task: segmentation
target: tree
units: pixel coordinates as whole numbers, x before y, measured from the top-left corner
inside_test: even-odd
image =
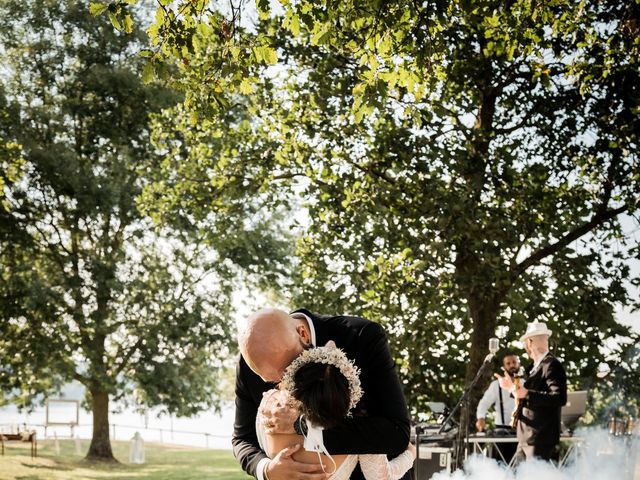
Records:
[[[11,113],[8,107],[3,89],[0,89],[0,201],[2,201],[2,211],[4,215],[8,209],[8,205],[4,202],[3,195],[5,186],[14,184],[22,176],[22,162],[20,156],[20,150],[19,146],[11,136],[10,130],[11,120]]]
[[[255,253],[247,248],[245,232],[256,227],[250,201],[238,202],[239,207],[197,216],[176,214],[157,227],[151,219],[164,214],[139,210],[137,202],[143,187],[152,185],[167,152],[161,138],[154,147],[150,133],[151,121],[168,122],[172,119],[159,113],[180,100],[172,91],[155,84],[144,85],[141,78],[143,63],[138,54],[145,44],[145,36],[129,22],[131,34],[118,34],[106,20],[91,18],[87,6],[70,1],[24,2],[3,2],[0,38],[5,61],[2,77],[7,90],[8,111],[13,113],[6,138],[16,139],[25,164],[22,178],[3,184],[1,245],[0,322],[0,388],[12,398],[20,396],[22,406],[38,400],[38,393],[51,394],[61,383],[75,380],[85,385],[93,414],[93,435],[87,459],[113,460],[109,437],[109,402],[131,396],[142,406],[163,406],[170,414],[187,415],[218,404],[219,377],[234,346],[230,340],[233,330],[231,297],[244,273],[258,275],[261,266],[253,261]],[[282,240],[265,240],[262,245],[280,247]]]
[[[630,303],[625,283],[630,276],[627,260],[638,254],[632,239],[625,236],[618,220],[622,214],[637,218],[640,170],[638,155],[639,64],[638,3],[631,1],[536,2],[532,0],[431,2],[283,2],[284,18],[271,18],[266,2],[258,2],[260,21],[255,31],[241,29],[236,8],[226,17],[203,2],[179,2],[171,8],[163,6],[151,34],[157,45],[151,64],[159,72],[163,61],[178,64],[177,84],[187,92],[187,108],[211,120],[212,126],[230,105],[250,113],[253,132],[264,135],[274,147],[249,169],[238,155],[223,165],[247,170],[247,184],[298,188],[309,210],[309,225],[298,246],[302,291],[298,298],[314,299],[313,308],[356,311],[389,325],[412,405],[420,410],[427,399],[453,399],[461,389],[461,372],[469,381],[485,357],[487,341],[497,330],[509,342],[519,337],[527,320],[545,319],[556,332],[556,351],[564,358],[577,386],[591,378],[606,349],[606,337],[627,344],[631,332],[614,320],[613,305]],[[279,71],[267,66],[279,60]]]
[[[640,412],[640,395],[638,379],[640,363],[640,340],[636,334],[634,343],[626,345],[612,356],[615,360],[610,367],[607,363],[608,369],[600,372],[599,378],[592,383],[591,402],[597,406],[591,409],[589,420],[603,425],[610,421],[613,416],[621,419],[636,418]]]
[[[317,49],[303,47],[305,39],[280,47],[294,56],[298,71],[310,71],[303,84],[291,76],[290,114],[279,109],[278,122],[294,133],[282,136],[285,146],[297,137],[296,155],[313,170],[310,188],[312,226],[301,246],[308,279],[307,296],[329,289],[336,293],[326,300],[351,305],[390,325],[397,334],[396,346],[415,406],[435,397],[454,397],[460,386],[455,380],[464,366],[468,382],[482,363],[488,339],[499,329],[507,342],[518,338],[528,320],[545,319],[556,332],[556,352],[565,359],[576,384],[591,376],[605,351],[604,338],[628,338],[628,330],[614,321],[612,305],[630,301],[622,284],[629,274],[627,262],[634,244],[626,245],[616,218],[624,212],[638,213],[637,93],[637,39],[613,28],[635,9],[635,5],[513,2],[477,2],[431,3],[408,14],[401,7],[367,11],[347,1],[343,15],[329,8],[313,17],[324,22],[328,36]],[[593,67],[591,60],[611,67],[606,74]],[[597,26],[606,19],[612,24],[605,35]]]

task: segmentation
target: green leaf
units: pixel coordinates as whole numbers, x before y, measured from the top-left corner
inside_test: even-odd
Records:
[[[242,52],[242,51],[240,48],[233,46],[229,50],[233,58],[233,59],[237,61],[239,59]]]
[[[263,56],[261,47],[256,47],[252,49],[252,51],[256,60],[256,62],[261,63],[263,62]]]
[[[124,31],[127,33],[132,33],[133,29],[133,21],[131,15],[127,12],[124,16],[123,20],[124,26]]]
[[[294,14],[291,18],[290,25],[290,30],[293,35],[297,37],[300,33],[300,20],[298,16]]]
[[[268,0],[257,0],[256,2],[256,6],[258,13],[259,17],[261,20],[265,20],[269,18],[270,14],[270,1]]]
[[[146,84],[151,83],[156,77],[156,72],[155,63],[152,61],[148,61],[145,65],[143,69],[141,77],[143,82]]]
[[[240,87],[240,92],[246,95],[248,95],[254,93],[255,89],[254,85],[253,85],[249,79],[245,77],[240,84],[239,89]]]
[[[311,43],[315,45],[320,45],[325,43],[329,39],[331,35],[330,28],[328,25],[323,25],[313,36],[311,39]]]
[[[119,31],[123,29],[118,19],[116,14],[110,11],[108,14],[108,16],[111,22],[115,29]]]
[[[108,8],[108,4],[91,2],[89,6],[90,15],[97,16],[103,13]]]
[[[264,46],[254,47],[254,53],[258,62],[263,62],[269,65],[273,65],[273,64],[277,63],[278,58],[276,50],[270,47],[263,45]]]

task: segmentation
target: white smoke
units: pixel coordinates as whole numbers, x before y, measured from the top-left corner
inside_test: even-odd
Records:
[[[436,473],[430,480],[596,480],[640,480],[639,450],[640,444],[638,437],[614,437],[601,429],[581,429],[573,436],[583,439],[576,446],[565,464],[560,468],[550,463],[538,460],[525,461],[514,471],[492,459],[476,455],[472,456],[465,462],[463,470],[458,470],[452,473],[444,472]]]

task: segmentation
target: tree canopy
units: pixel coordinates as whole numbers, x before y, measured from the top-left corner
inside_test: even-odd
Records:
[[[555,0],[384,2],[282,1],[279,7],[259,0],[253,13],[245,4],[159,0],[141,65],[134,49],[121,46],[139,33],[134,0],[90,4],[91,13],[110,22],[121,35],[101,29],[63,36],[68,56],[42,39],[48,16],[32,16],[15,2],[4,19],[3,37],[38,80],[25,83],[25,74],[12,77],[27,93],[8,87],[6,115],[16,115],[20,129],[2,130],[3,173],[3,225],[17,225],[21,248],[3,248],[4,297],[13,349],[8,355],[24,374],[2,371],[12,386],[23,380],[53,379],[61,372],[73,373],[69,346],[88,340],[131,338],[130,350],[106,341],[104,355],[85,348],[89,377],[110,392],[126,387],[113,372],[130,374],[144,387],[146,402],[171,402],[173,383],[152,380],[181,378],[180,362],[167,362],[172,345],[190,344],[175,358],[206,366],[206,348],[175,325],[201,326],[202,317],[217,342],[238,271],[268,289],[286,288],[295,303],[322,311],[359,313],[386,325],[412,408],[421,412],[428,400],[452,400],[478,369],[491,335],[513,343],[532,319],[545,320],[554,332],[554,351],[564,359],[574,387],[592,386],[598,362],[619,363],[611,379],[637,373],[637,336],[615,319],[614,306],[631,305],[629,260],[640,256],[637,240],[623,229],[620,219],[638,222],[640,164],[638,160],[640,7],[638,1]],[[182,281],[209,269],[214,268],[219,295],[214,306],[194,288],[181,288]],[[103,60],[117,44],[123,48],[99,75],[78,68],[89,44]],[[294,270],[286,269],[291,237],[280,228],[300,224]],[[183,95],[181,103],[163,103],[156,78]],[[44,344],[48,347],[23,363],[17,349],[33,341]],[[91,118],[91,135],[75,127],[77,116]],[[146,323],[123,321],[132,311],[135,318],[172,319]],[[15,153],[20,143],[26,171]],[[50,347],[56,361],[44,365]],[[34,34],[19,29],[28,20]],[[65,90],[68,73],[78,74]],[[77,44],[86,35],[97,43]],[[147,113],[158,112],[149,128]],[[39,54],[26,55],[25,44]]]
[[[181,120],[185,132],[195,129],[220,140],[190,137],[190,158],[163,171],[166,176],[181,172],[178,190],[163,190],[171,195],[182,190],[209,192],[211,183],[225,182],[227,193],[240,194],[246,188],[279,198],[281,203],[301,201],[309,214],[297,246],[296,300],[313,309],[357,312],[387,325],[413,408],[422,409],[426,400],[452,399],[461,387],[461,376],[472,377],[485,355],[487,340],[496,332],[508,343],[519,337],[529,320],[546,320],[554,331],[555,350],[566,362],[575,387],[592,383],[598,363],[611,354],[610,338],[625,352],[635,337],[614,316],[614,305],[629,305],[629,259],[638,258],[637,241],[622,230],[620,216],[637,222],[640,170],[638,143],[640,96],[638,1],[480,1],[372,2],[286,1],[272,11],[269,2],[257,1],[255,22],[247,22],[248,11],[231,3],[227,9],[207,2],[159,2],[154,24],[148,31],[154,45],[148,52],[147,78],[157,75],[186,94]],[[118,2],[103,5],[116,18],[127,13],[126,5]],[[191,201],[181,206],[189,211],[202,211],[202,202]],[[230,114],[247,119],[241,123],[228,122]]]
[[[181,95],[156,83],[142,83],[143,60],[138,54],[147,42],[139,27],[132,24],[128,35],[117,32],[106,19],[92,17],[86,5],[71,1],[24,2],[10,1],[0,6],[0,44],[5,60],[1,75],[5,91],[0,100],[1,205],[0,216],[0,388],[23,407],[39,399],[41,394],[53,394],[62,383],[74,380],[84,384],[95,419],[88,458],[111,459],[108,418],[109,402],[130,397],[141,407],[161,406],[171,414],[188,415],[219,405],[220,374],[234,348],[232,296],[241,277],[245,286],[265,283],[251,280],[264,264],[275,265],[288,245],[285,238],[266,235],[261,245],[270,254],[264,263],[246,243],[250,233],[261,233],[255,204],[248,199],[215,211],[212,202],[205,215],[181,214],[177,204],[172,217],[156,227],[152,217],[163,212],[150,212],[137,204],[144,187],[151,189],[172,148],[180,150],[178,138],[151,137],[152,122],[171,124],[173,119],[165,114],[181,100]],[[268,279],[274,279],[276,268],[270,266]]]

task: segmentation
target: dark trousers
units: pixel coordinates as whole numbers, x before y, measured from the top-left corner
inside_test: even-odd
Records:
[[[553,461],[557,464],[559,460],[559,452],[557,444],[545,445],[536,445],[518,444],[518,446],[515,455],[515,466],[526,460],[530,460],[534,458],[547,461]]]

